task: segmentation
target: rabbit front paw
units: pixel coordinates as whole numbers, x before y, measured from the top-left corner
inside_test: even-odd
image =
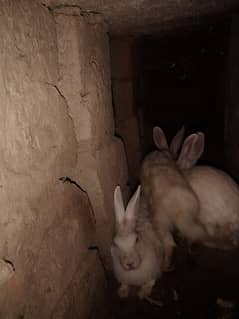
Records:
[[[118,294],[120,298],[127,298],[129,295],[129,286],[125,284],[123,284],[119,287],[118,292]]]
[[[150,296],[152,291],[152,289],[155,284],[155,280],[153,280],[143,285],[140,289],[138,293],[138,297],[141,299],[143,299]]]

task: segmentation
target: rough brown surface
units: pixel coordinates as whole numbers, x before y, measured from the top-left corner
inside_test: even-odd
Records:
[[[116,38],[111,39],[110,45],[112,78],[113,99],[115,115],[116,128],[116,132],[123,140],[125,148],[129,172],[129,184],[133,190],[139,182],[139,174],[141,158],[141,146],[140,142],[138,120],[136,112],[134,87],[136,75],[134,62],[134,41],[129,38]]]
[[[74,124],[77,142],[77,171],[74,177],[79,185],[88,193],[94,211],[97,227],[98,240],[97,244],[101,247],[105,262],[110,267],[109,247],[113,233],[113,191],[116,185],[120,184],[124,189],[127,181],[127,168],[123,144],[120,140],[114,137],[114,123],[112,105],[110,73],[110,67],[109,44],[106,26],[100,19],[96,19],[94,15],[85,17],[81,16],[80,11],[75,10],[74,14],[68,10],[59,9],[55,13],[59,52],[60,74],[59,87],[67,102]]]
[[[79,151],[75,125],[66,100],[57,87],[59,76],[58,47],[54,17],[46,8],[31,0],[0,1],[1,26],[0,31],[0,94],[1,98],[0,141],[0,259],[7,258],[14,266],[15,272],[12,278],[0,287],[0,318],[46,319],[51,318],[86,318],[98,316],[104,319],[109,308],[102,305],[108,301],[106,281],[103,267],[97,251],[88,250],[88,247],[97,245],[94,213],[87,194],[73,183],[63,183],[58,179],[65,176],[75,178],[78,166],[77,160]],[[104,110],[98,109],[98,113],[103,112],[101,125],[105,127],[104,132],[113,131],[113,125],[104,114]],[[99,46],[94,46],[98,54],[103,54],[99,37]],[[104,81],[103,76],[97,68],[99,75],[97,81]],[[94,135],[98,136],[100,130],[96,128]],[[91,85],[96,86],[95,80]],[[83,133],[79,135],[85,137]]]
[[[238,6],[238,0],[207,0],[201,1],[181,0],[169,1],[147,0],[124,0],[120,1],[110,0],[104,0],[100,1],[96,0],[41,0],[41,2],[54,9],[54,8],[70,6],[80,8],[83,14],[90,12],[94,13],[96,15],[102,14],[105,20],[109,25],[111,34],[134,34],[160,32],[178,27],[196,25],[205,21],[205,19],[200,19],[202,16],[221,13],[232,9]]]

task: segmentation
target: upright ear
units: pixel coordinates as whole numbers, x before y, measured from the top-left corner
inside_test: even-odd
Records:
[[[199,158],[200,158],[204,150],[204,143],[205,145],[204,138],[205,140],[204,135],[202,132],[198,132],[200,133],[193,134],[187,137],[185,141],[184,142],[181,152],[177,161],[177,163],[180,169],[188,169],[194,166]]]
[[[125,215],[125,210],[123,201],[122,194],[120,187],[121,186],[117,186],[115,189],[114,194],[114,208],[115,212],[116,222],[120,224],[123,222]]]
[[[168,145],[167,140],[163,131],[160,127],[154,127],[153,130],[153,139],[155,144],[159,150],[168,149]]]
[[[126,219],[129,221],[135,221],[137,214],[139,210],[140,202],[140,196],[141,186],[139,185],[136,191],[130,200],[127,206],[126,211]]]
[[[174,157],[175,158],[177,158],[177,155],[180,148],[182,144],[185,132],[185,130],[184,125],[177,133],[172,140],[169,148],[170,150],[170,151]]]

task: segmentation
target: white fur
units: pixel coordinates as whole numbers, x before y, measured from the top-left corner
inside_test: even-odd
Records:
[[[200,202],[199,221],[206,229],[208,236],[201,239],[201,243],[207,246],[225,249],[229,249],[239,244],[239,188],[232,178],[220,170],[211,167],[197,166],[183,172],[198,197]]]
[[[151,243],[145,243],[141,242],[140,247],[140,251],[142,258],[140,265],[135,269],[130,270],[126,270],[121,265],[119,257],[117,253],[117,248],[113,246],[111,248],[111,252],[113,260],[114,271],[117,279],[120,283],[135,286],[142,286],[154,278],[155,280],[159,277],[161,270],[161,266],[159,260],[159,258],[156,253],[155,249]]]
[[[148,212],[146,211],[142,202],[140,204],[140,187],[138,189],[129,202],[125,210],[124,207],[121,192],[119,186],[115,190],[114,202],[116,222],[116,233],[113,239],[113,243],[111,247],[111,252],[114,272],[117,279],[121,284],[119,291],[119,295],[122,297],[127,297],[128,295],[129,286],[140,286],[139,297],[143,298],[150,295],[153,285],[160,276],[161,272],[161,268],[163,254],[161,245],[154,231],[151,223],[148,218]]]
[[[200,132],[199,133],[188,136],[185,140],[180,154],[177,161],[177,164],[184,174],[187,180],[197,196],[200,204],[200,208],[197,219],[204,228],[206,232],[206,236],[199,237],[199,242],[207,246],[219,249],[231,249],[239,245],[239,188],[238,186],[231,177],[222,171],[208,166],[195,166],[196,163],[201,156],[204,150],[204,134]]]

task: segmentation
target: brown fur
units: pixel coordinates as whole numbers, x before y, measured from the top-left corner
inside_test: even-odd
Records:
[[[165,267],[166,269],[169,265],[173,249],[175,245],[171,232],[175,228],[186,238],[192,241],[196,241],[202,238],[205,234],[203,229],[197,220],[199,208],[199,202],[197,197],[190,186],[187,181],[177,167],[176,164],[168,150],[151,152],[143,162],[141,172],[141,184],[144,198],[146,202],[149,211],[152,215],[153,223],[161,240],[164,244],[165,252]]]

